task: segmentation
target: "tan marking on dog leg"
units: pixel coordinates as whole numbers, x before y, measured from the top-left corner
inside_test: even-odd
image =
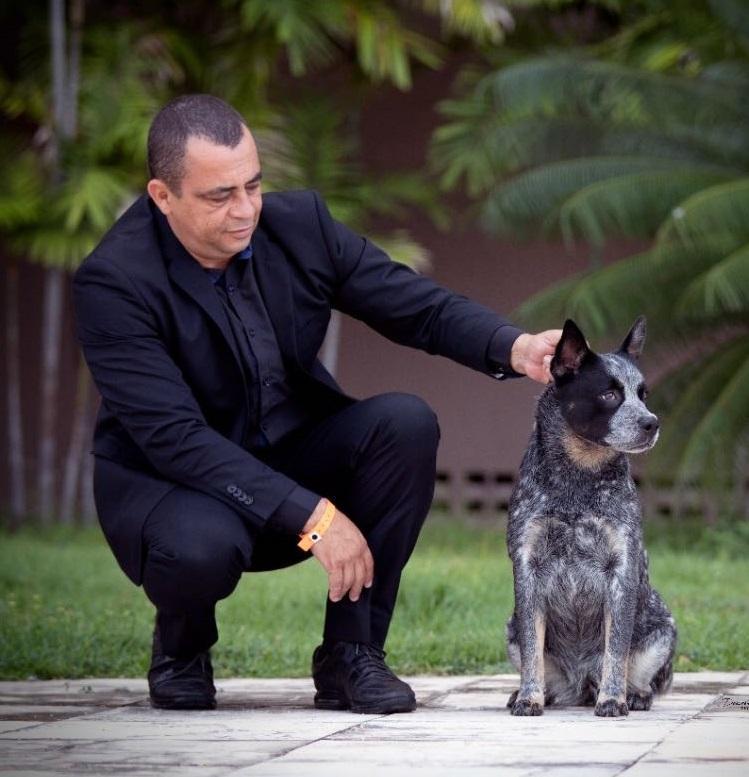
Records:
[[[545,642],[545,617],[543,613],[537,612],[534,617],[534,625],[535,639],[534,652],[532,662],[532,672],[534,679],[534,689],[529,698],[531,702],[540,704],[542,707],[544,703],[545,675],[544,646]]]
[[[596,706],[596,714],[601,714],[601,710],[613,706],[621,711],[610,711],[603,714],[615,716],[622,714],[627,715],[626,700],[627,676],[628,660],[626,655],[623,661],[623,667],[618,667],[610,650],[611,620],[611,613],[606,606],[604,617],[604,631],[605,639],[601,681]],[[614,683],[613,679],[623,668],[623,675],[620,688],[617,693],[613,694],[608,690]]]
[[[529,522],[523,530],[520,545],[520,557],[523,564],[527,566],[536,549],[539,539],[546,528],[545,522],[536,519]]]

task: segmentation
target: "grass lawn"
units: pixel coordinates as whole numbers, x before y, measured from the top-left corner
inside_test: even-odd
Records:
[[[49,529],[0,534],[0,679],[114,676],[143,676],[147,670],[154,610],[141,590],[133,586],[120,571],[98,530]],[[489,673],[509,670],[502,631],[512,603],[512,578],[501,526],[467,524],[435,515],[429,520],[404,578],[388,645],[389,661],[400,673]],[[749,536],[742,525],[716,533],[677,524],[648,529],[651,577],[674,612],[680,632],[676,670],[749,668]],[[217,608],[221,638],[213,652],[217,676],[305,676],[321,631],[326,577],[313,559],[292,569],[244,576],[237,590]]]

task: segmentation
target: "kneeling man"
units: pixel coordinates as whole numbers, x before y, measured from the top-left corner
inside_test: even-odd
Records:
[[[76,334],[102,398],[94,436],[96,506],[103,530],[121,567],[157,607],[148,689],[154,707],[206,710],[216,705],[209,649],[218,640],[214,605],[233,591],[243,572],[281,568],[314,556],[330,577],[323,638],[312,659],[316,706],[365,713],[408,711],[415,708],[414,693],[386,666],[384,647],[402,571],[413,549],[433,494],[439,428],[433,411],[418,397],[394,392],[358,401],[346,395],[316,358],[333,308],[360,319],[392,340],[444,356],[496,378],[525,374],[544,383],[559,331],[527,335],[491,311],[394,262],[370,242],[333,220],[318,193],[302,191],[261,195],[261,167],[253,137],[241,116],[225,103],[208,95],[189,95],[167,105],[154,118],[147,141],[151,179],[144,194],[121,217],[74,275]]]

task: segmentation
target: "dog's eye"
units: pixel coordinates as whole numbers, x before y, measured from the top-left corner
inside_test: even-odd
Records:
[[[599,395],[602,400],[607,403],[611,403],[617,401],[618,401],[619,395],[617,391],[613,390],[608,390]]]
[[[639,398],[643,401],[648,397],[649,393],[647,388],[643,385],[638,389],[638,394]]]

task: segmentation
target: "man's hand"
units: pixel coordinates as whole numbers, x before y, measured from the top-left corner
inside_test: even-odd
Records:
[[[536,381],[546,384],[551,381],[550,364],[558,342],[562,333],[561,329],[547,330],[534,335],[523,333],[515,341],[511,350],[510,366],[517,372],[524,374]]]
[[[373,582],[374,562],[365,538],[353,522],[337,509],[332,522],[320,541],[312,546],[311,551],[327,572],[329,581],[329,599],[334,602],[341,600],[347,592],[352,603],[358,601],[363,587],[370,588]],[[325,500],[321,500],[305,525],[303,531],[308,532],[319,522],[324,511]]]

